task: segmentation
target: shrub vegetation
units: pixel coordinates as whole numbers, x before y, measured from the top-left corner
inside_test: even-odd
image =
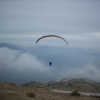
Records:
[[[28,95],[27,96],[31,98],[34,98],[35,96],[35,94],[31,92],[26,94]]]
[[[73,90],[75,91],[72,91],[71,95],[74,96],[80,96],[80,92],[79,94],[77,90]]]

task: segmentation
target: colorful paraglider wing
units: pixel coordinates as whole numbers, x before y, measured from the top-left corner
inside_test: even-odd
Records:
[[[44,38],[51,37],[56,37],[61,39],[65,41],[68,46],[68,43],[63,37],[55,35],[45,35],[47,36],[43,36],[39,38],[36,42],[36,43],[40,40]]]

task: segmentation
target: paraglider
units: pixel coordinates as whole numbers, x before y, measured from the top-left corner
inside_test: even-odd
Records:
[[[37,39],[36,44],[37,44],[39,40],[50,37],[54,37],[59,38],[65,41],[67,45],[68,45],[68,44],[67,40],[60,36],[54,35],[47,35],[43,36]],[[49,65],[52,66],[52,62],[49,62]]]
[[[49,62],[49,65],[52,66],[52,62]]]
[[[65,41],[68,46],[68,44],[67,39],[66,41],[63,37],[55,35],[46,35],[41,37],[36,41],[36,45],[38,41],[45,38],[50,37],[54,37],[59,38]]]

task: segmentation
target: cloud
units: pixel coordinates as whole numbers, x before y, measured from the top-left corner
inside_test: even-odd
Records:
[[[22,46],[35,46],[33,47],[44,45],[58,47],[71,48],[82,49],[86,51],[91,52],[100,53],[100,47],[99,45],[100,41],[99,37],[100,39],[100,32],[90,33],[85,33],[81,34],[83,33],[78,34],[78,32],[76,35],[72,34],[67,34],[61,33],[63,34],[57,34],[57,32],[56,35],[58,35],[63,37],[68,41],[68,45],[66,47],[66,44],[61,39],[55,38],[46,38],[42,40],[37,44],[36,45],[36,41],[39,37],[43,36],[43,33],[42,32],[38,32],[38,34],[37,35],[31,34],[33,33],[27,34],[14,34],[16,35],[8,34],[9,35],[2,34],[0,37],[0,42],[3,43],[8,43],[13,44],[11,43],[16,44]],[[44,31],[44,35],[51,34],[49,33],[51,32],[47,32],[47,34]],[[54,35],[55,33],[53,33]]]
[[[99,5],[100,1],[81,1],[83,2],[77,1],[73,2],[69,1],[32,1],[24,1],[26,2],[20,1],[5,1],[0,1],[0,8],[3,10],[0,10],[1,15],[0,25],[1,27],[0,31],[1,33],[5,33],[5,31],[10,33],[12,32],[16,32],[17,34],[23,32],[24,34],[27,30],[28,34],[30,31],[33,32],[34,35],[35,33],[34,30],[41,31],[50,31],[55,32],[53,31],[59,32],[72,33],[91,32],[100,31],[99,26],[100,28],[100,15],[99,13],[100,7]]]
[[[77,67],[73,68],[75,67],[66,68],[62,69],[60,76],[61,77],[65,77],[65,78],[67,77],[70,78],[68,77],[73,78],[88,78],[93,80],[96,81],[100,82],[100,76],[99,78],[100,74],[100,72],[99,74],[100,70],[94,63],[90,61],[91,62],[89,62],[85,64],[81,66],[83,67]]]
[[[35,80],[39,78],[39,79],[45,77],[45,75],[47,76],[51,73],[49,73],[52,69],[44,64],[44,63],[38,60],[35,56],[28,53],[23,53],[20,51],[15,50],[11,50],[7,48],[0,48],[0,70],[2,74],[1,76],[3,75],[7,78],[8,76],[9,80],[10,81],[11,81],[10,78],[13,77],[14,72],[13,74],[14,70],[15,72],[15,79],[13,80],[14,82],[16,78],[20,78],[20,81],[23,81],[25,79],[26,76],[28,79],[26,79],[31,81],[32,80],[32,76],[34,77],[33,80]],[[7,73],[11,74],[12,72],[12,76],[9,77],[8,75],[7,77]],[[21,80],[22,78],[23,80]]]
[[[100,45],[99,47],[100,39],[100,13],[99,15],[100,8],[99,3],[100,5],[100,1],[81,1],[83,2],[77,1],[74,2],[70,1],[24,1],[26,2],[20,1],[0,1],[0,42],[5,43],[11,43],[27,46],[33,45],[36,46],[35,43],[37,39],[41,36],[45,35],[52,34],[63,36],[67,39],[69,43],[68,47],[71,48],[85,48],[96,52],[100,52]],[[49,44],[46,40],[45,42],[44,40],[43,45],[50,45],[59,46],[59,45],[64,47],[63,43],[59,41],[55,42],[55,43],[50,41]]]
[[[75,66],[74,67],[74,61],[72,66],[71,64],[72,62],[72,59],[67,66],[68,67],[60,66],[61,67],[55,66],[50,66],[46,64],[44,60],[39,60],[37,56],[28,52],[25,53],[19,50],[13,50],[6,48],[0,48],[0,79],[1,81],[12,82],[18,84],[22,84],[27,82],[36,80],[39,81],[56,80],[58,80],[64,78],[82,78],[86,77],[96,81],[99,81],[100,83],[100,77],[99,79],[100,74],[100,70],[98,66],[96,66],[94,61],[92,60],[86,61],[88,62],[80,66],[81,63],[79,62],[80,63]]]

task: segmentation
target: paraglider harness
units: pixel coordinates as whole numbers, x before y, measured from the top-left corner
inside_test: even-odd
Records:
[[[52,62],[49,62],[49,65],[52,66]]]

